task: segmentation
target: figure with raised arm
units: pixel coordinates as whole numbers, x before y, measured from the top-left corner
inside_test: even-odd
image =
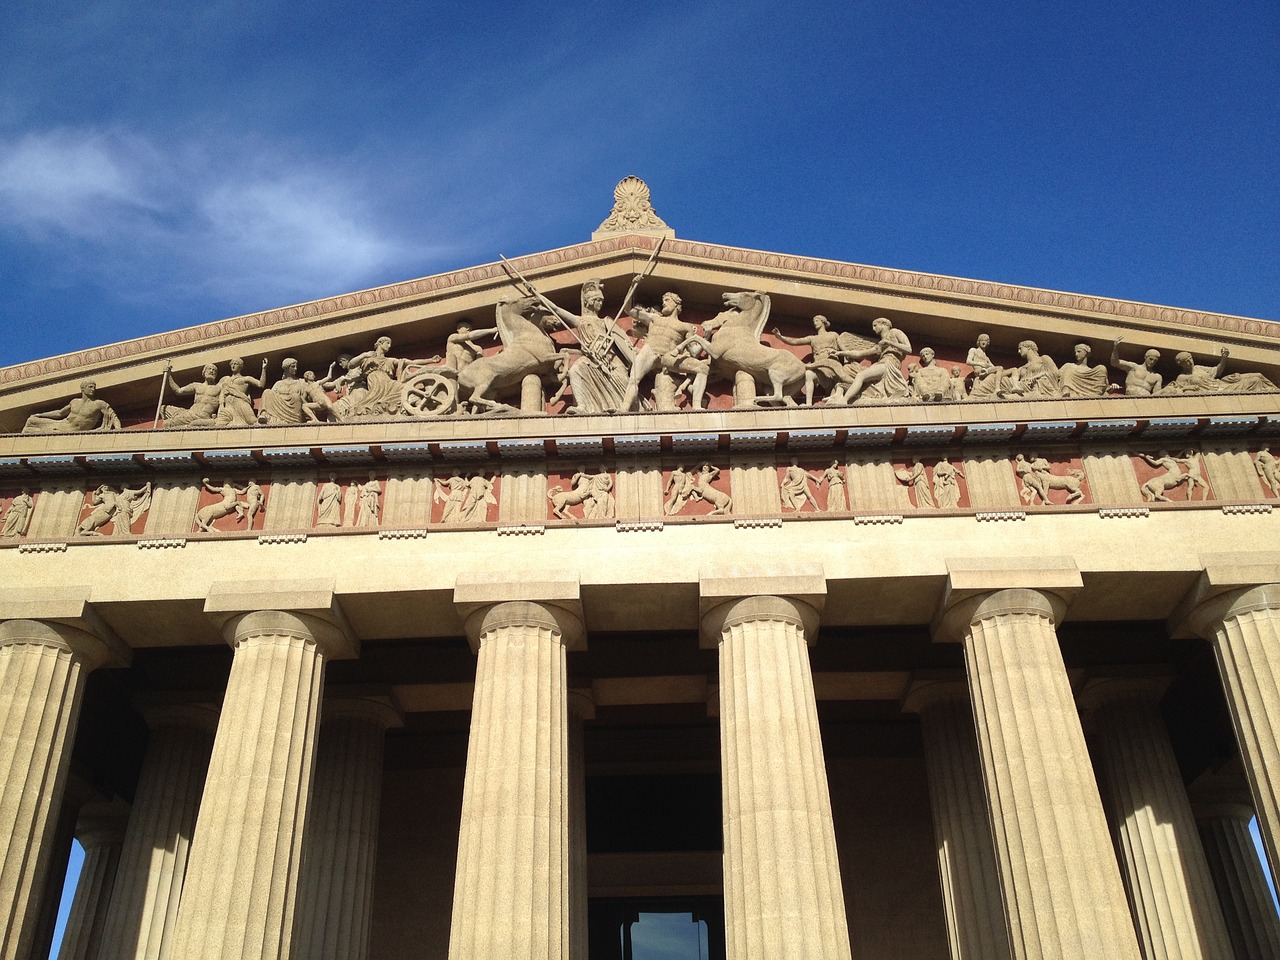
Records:
[[[250,387],[262,389],[266,378],[267,362],[264,358],[260,377],[256,378],[244,374],[244,360],[236,356],[229,361],[230,373],[219,380],[219,409],[215,422],[216,426],[251,426],[257,424],[257,418],[249,391]]]
[[[25,434],[60,433],[87,431],[107,431],[121,429],[121,423],[113,408],[105,401],[96,398],[96,383],[90,379],[80,383],[80,395],[58,410],[29,416],[21,432]]]
[[[149,482],[139,489],[122,488],[119,492],[107,485],[100,485],[92,495],[89,514],[79,523],[75,532],[78,537],[96,534],[108,523],[113,523],[113,534],[129,533],[131,526],[150,508],[152,487]]]
[[[201,508],[196,514],[195,523],[201,532],[213,532],[212,524],[218,520],[235,513],[240,517],[244,516],[246,504],[237,498],[247,492],[247,488],[240,488],[229,482],[214,486],[208,477],[200,481],[205,489],[221,497],[219,501]]]
[[[310,400],[308,382],[298,376],[298,360],[286,357],[281,363],[281,378],[263,393],[258,421],[267,425],[295,425],[307,421],[306,403]]]
[[[710,367],[709,360],[696,358],[690,355],[684,344],[697,334],[698,326],[679,319],[683,301],[674,291],[663,294],[661,309],[655,310],[639,307],[632,308],[629,313],[645,336],[644,344],[636,351],[632,360],[625,393],[620,408],[625,411],[633,409],[637,403],[640,385],[643,379],[657,368],[694,375],[691,400],[694,409],[701,409]]]
[[[169,389],[173,394],[193,397],[191,406],[187,408],[166,404],[161,411],[162,427],[173,428],[184,426],[210,426],[216,422],[220,406],[221,392],[216,364],[207,362],[202,369],[202,382],[194,382],[180,386],[172,376],[170,364],[166,363],[165,375]]]
[[[558,306],[538,293],[544,306],[576,333],[583,355],[569,363],[566,376],[573,393],[574,403],[566,412],[575,413],[613,412],[624,408],[628,379],[628,366],[635,360],[635,350],[625,335],[609,317],[600,316],[604,305],[603,283],[597,279],[590,279],[582,287],[580,293],[581,314],[575,314]]]
[[[805,405],[813,405],[815,383],[820,383],[826,390],[833,390],[838,383],[846,385],[852,382],[854,376],[842,358],[841,336],[831,330],[830,321],[821,314],[813,317],[814,335],[793,338],[783,334],[776,326],[772,332],[784,343],[795,346],[808,345],[812,352],[812,359],[805,365],[811,375],[806,377],[804,389]]]
[[[896,329],[888,318],[880,317],[872,321],[872,329],[879,341],[868,349],[846,352],[851,359],[873,359],[872,363],[859,371],[843,392],[838,389],[832,392],[830,403],[852,403],[864,394],[868,398],[902,398],[910,396],[910,389],[902,369],[902,362],[911,349],[910,341],[904,332]]]
[[[1111,367],[1125,371],[1124,392],[1126,396],[1151,396],[1160,391],[1163,381],[1162,375],[1155,372],[1155,367],[1161,356],[1158,350],[1152,349],[1145,351],[1142,365],[1119,358],[1119,345],[1125,338],[1117,336],[1114,341],[1110,361]]]
[[[798,465],[797,459],[793,458],[785,469],[780,484],[781,503],[784,509],[800,512],[805,502],[811,503],[816,512],[821,509],[809,486],[809,482],[821,483],[822,475],[815,476],[810,474]]]
[[[1223,376],[1229,354],[1228,348],[1221,347],[1219,361],[1216,366],[1196,365],[1192,354],[1185,351],[1178,353],[1174,358],[1181,372],[1159,392],[1162,394],[1254,393],[1276,391],[1276,385],[1260,373],[1235,373]]]

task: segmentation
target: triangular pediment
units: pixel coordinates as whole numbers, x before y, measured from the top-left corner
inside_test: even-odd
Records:
[[[594,278],[602,283],[605,316],[617,313],[636,273],[652,271],[638,286],[633,302],[653,309],[668,290],[681,296],[685,321],[703,322],[723,310],[722,294],[733,291],[762,291],[770,297],[768,325],[797,340],[813,333],[812,317],[826,315],[834,329],[874,343],[871,320],[884,315],[911,343],[902,363],[910,365],[925,346],[933,348],[938,366],[971,368],[965,360],[979,333],[989,335],[991,360],[1011,369],[1022,363],[1017,345],[1029,339],[1058,365],[1071,361],[1075,343],[1091,346],[1089,363],[1106,365],[1114,337],[1125,337],[1121,358],[1136,363],[1149,348],[1162,352],[1158,369],[1167,384],[1176,377],[1175,354],[1188,350],[1200,365],[1214,365],[1223,346],[1231,350],[1227,371],[1254,373],[1280,383],[1280,326],[1266,321],[1126,301],[737,248],[657,236],[623,233],[512,260],[509,265],[561,308],[578,314],[581,285]],[[266,359],[268,382],[278,379],[285,357],[321,378],[338,358],[372,350],[379,336],[391,337],[394,356],[427,360],[446,351],[446,339],[463,319],[479,327],[493,326],[496,302],[517,292],[507,268],[499,262],[257,313],[0,369],[0,432],[19,432],[29,414],[56,409],[78,393],[80,381],[92,379],[128,429],[150,427],[167,366],[180,386],[198,382],[206,364],[216,364],[222,376],[232,356],[245,359],[245,372],[257,376]],[[733,406],[732,386],[722,380],[709,389],[709,408]],[[783,344],[767,335],[767,342],[811,362],[810,347]],[[565,330],[554,335],[560,346],[573,346],[574,335]],[[1123,382],[1123,373],[1111,370],[1112,392]],[[629,332],[633,322],[624,315],[618,326]],[[479,345],[490,354],[499,348],[491,341]]]

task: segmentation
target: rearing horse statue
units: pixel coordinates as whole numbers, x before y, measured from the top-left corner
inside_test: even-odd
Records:
[[[760,291],[749,292],[727,292],[723,294],[725,310],[702,325],[704,330],[711,331],[709,339],[694,336],[685,343],[698,343],[706,349],[712,360],[713,369],[732,380],[740,373],[748,374],[759,384],[772,386],[772,395],[759,398],[757,402],[795,405],[794,395],[804,386],[807,376],[813,375],[799,358],[786,350],[769,347],[760,342],[771,307],[770,296]]]
[[[496,308],[496,324],[502,350],[492,355],[478,358],[464,368],[458,378],[460,389],[472,391],[466,400],[473,408],[484,408],[491,411],[512,409],[489,395],[491,391],[499,394],[520,386],[525,377],[531,374],[545,375],[552,371],[557,347],[542,326],[541,317],[530,317],[544,311],[536,297],[527,296],[520,298],[500,298]]]

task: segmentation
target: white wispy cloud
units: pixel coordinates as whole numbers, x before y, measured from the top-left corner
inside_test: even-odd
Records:
[[[251,309],[361,286],[391,270],[441,255],[443,246],[405,240],[380,212],[366,185],[337,169],[247,144],[231,156],[223,144],[188,142],[173,148],[121,131],[68,128],[28,133],[0,149],[0,230],[31,244],[58,249],[66,271],[80,274],[124,300],[178,293]]]

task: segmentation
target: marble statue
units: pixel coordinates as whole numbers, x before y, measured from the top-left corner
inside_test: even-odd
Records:
[[[1258,452],[1255,459],[1255,469],[1272,496],[1280,496],[1280,472],[1276,458],[1270,451],[1268,447],[1264,446]]]
[[[254,519],[263,508],[264,498],[262,489],[254,480],[249,480],[243,488],[236,486],[228,481],[215,485],[207,478],[203,478],[201,482],[204,488],[221,497],[219,501],[201,508],[197,513],[195,521],[198,529],[203,532],[215,532],[212,525],[217,521],[232,514],[236,514],[237,520],[246,519],[246,529],[252,530]]]
[[[821,476],[827,487],[826,506],[826,512],[846,512],[849,508],[846,478],[838,460],[833,460],[830,466],[824,470]]]
[[[1061,390],[1064,397],[1076,398],[1100,397],[1107,394],[1110,384],[1105,365],[1092,366],[1088,363],[1092,347],[1084,343],[1078,343],[1073,347],[1074,361],[1062,364],[1058,369]]]
[[[25,536],[29,527],[34,507],[34,501],[28,489],[23,488],[12,500],[4,516],[0,530],[0,537],[18,537]]]
[[[925,347],[920,351],[918,364],[912,372],[909,381],[912,394],[918,399],[928,402],[937,402],[948,398],[952,380],[951,374],[935,362],[936,353],[932,347]]]
[[[496,398],[515,389],[519,390],[526,376],[546,376],[552,373],[557,350],[546,329],[547,315],[537,296],[532,294],[520,298],[500,297],[495,310],[496,328],[503,348],[495,354],[475,358],[458,373],[458,386],[464,394],[464,401],[474,411],[502,412],[516,409]]]
[[[698,326],[679,319],[683,301],[674,291],[663,294],[661,307],[657,310],[640,307],[631,308],[628,313],[636,321],[636,330],[644,335],[644,342],[633,354],[624,395],[619,410],[626,411],[634,409],[637,403],[641,383],[645,377],[656,370],[691,375],[693,379],[691,402],[695,410],[702,408],[710,366],[710,361],[690,355],[688,345],[697,340]]]
[[[933,468],[933,489],[934,499],[938,508],[943,509],[951,509],[959,507],[960,493],[958,479],[963,479],[963,472],[945,456],[940,458]]]
[[[568,511],[570,507],[578,506],[582,507],[582,519],[611,519],[615,512],[615,502],[612,494],[613,480],[607,472],[596,474],[587,473],[584,465],[570,478],[570,489],[566,490],[559,485],[552,486],[547,493],[552,505],[552,512],[557,518],[569,520],[576,518]]]
[[[806,377],[804,388],[805,405],[813,405],[815,384],[820,385],[830,393],[838,384],[846,385],[852,382],[853,375],[842,357],[843,351],[856,349],[858,338],[831,332],[829,320],[823,314],[813,317],[814,335],[793,338],[783,334],[776,326],[772,331],[782,342],[795,346],[808,345],[812,352],[812,358],[806,365],[809,373]]]
[[[1009,372],[1000,386],[999,395],[1003,397],[1012,397],[1038,399],[1059,398],[1063,395],[1058,366],[1049,356],[1041,354],[1035,340],[1023,340],[1018,345],[1018,352],[1025,363]]]
[[[591,491],[590,496],[584,505],[584,516],[588,519],[613,519],[616,514],[616,503],[613,493],[614,480],[612,476],[607,471],[591,475]]]
[[[726,515],[732,512],[732,500],[730,495],[716,488],[712,484],[721,472],[719,468],[708,463],[703,463],[692,476],[692,495],[710,504],[713,508],[708,515]]]
[[[105,401],[96,398],[96,383],[90,379],[80,384],[80,395],[58,410],[40,414],[34,414],[28,417],[20,433],[27,434],[62,433],[84,431],[105,431],[121,429],[121,423],[113,408]]]
[[[614,205],[609,215],[598,228],[598,232],[657,231],[669,231],[667,224],[657,215],[652,206],[650,190],[644,180],[629,175],[618,183],[614,192]]]
[[[455,524],[464,522],[464,513],[463,508],[466,501],[469,487],[466,478],[455,475],[443,481],[437,477],[433,482],[433,502],[443,504],[441,519],[441,524]]]
[[[466,494],[462,507],[463,522],[476,523],[484,523],[488,521],[489,505],[496,505],[497,501],[493,494],[493,480],[489,479],[482,472],[473,476],[468,480]]]
[[[1119,345],[1125,338],[1115,337],[1109,364],[1114,368],[1126,371],[1124,390],[1125,396],[1150,396],[1159,392],[1163,383],[1162,375],[1155,372],[1155,367],[1161,356],[1158,350],[1152,349],[1145,351],[1142,365],[1119,358]]]
[[[1016,454],[1014,470],[1022,484],[1021,499],[1029,505],[1035,504],[1037,497],[1041,504],[1050,504],[1049,492],[1054,489],[1067,491],[1066,504],[1075,503],[1084,500],[1083,484],[1085,479],[1084,471],[1074,468],[1068,469],[1065,474],[1054,474],[1050,462],[1041,456],[1026,457],[1022,454]]]
[[[680,513],[688,501],[693,496],[694,488],[694,474],[685,470],[684,464],[678,464],[670,473],[666,482],[663,492],[666,497],[664,504],[664,514],[670,516]]]
[[[902,368],[903,361],[912,348],[906,333],[896,329],[888,318],[880,317],[872,321],[872,329],[878,338],[877,343],[869,348],[850,352],[848,356],[852,359],[872,359],[872,364],[858,371],[851,383],[841,391],[834,391],[829,403],[851,403],[859,399],[894,399],[910,397],[911,392]]]
[[[1276,391],[1276,385],[1260,373],[1235,373],[1223,376],[1229,350],[1224,346],[1220,350],[1220,359],[1216,367],[1196,365],[1192,354],[1185,351],[1176,354],[1175,360],[1181,372],[1160,390],[1161,394],[1252,393]]]
[[[262,393],[258,422],[267,425],[292,425],[304,423],[307,419],[306,405],[310,399],[307,381],[298,376],[298,360],[286,357],[281,363],[281,378]]]
[[[266,377],[267,362],[264,358],[260,376],[256,378],[243,374],[244,360],[236,356],[229,361],[230,373],[219,380],[219,406],[214,425],[222,427],[229,426],[251,426],[257,424],[257,417],[249,391],[249,387],[262,388]]]
[[[316,526],[338,527],[342,525],[342,492],[336,476],[331,474],[326,481],[319,487],[317,495]]]
[[[950,371],[950,381],[945,399],[949,401],[964,401],[970,398],[966,386],[966,376],[961,366],[953,364]]]
[[[810,482],[820,483],[823,475],[815,476],[800,468],[797,460],[793,458],[785,469],[780,482],[780,489],[782,508],[788,510],[799,512],[806,502],[811,503],[815,511],[821,509],[809,486]]]
[[[307,421],[313,423],[319,423],[330,419],[337,420],[337,414],[333,403],[329,398],[322,385],[318,383],[314,371],[308,370],[303,374],[304,390],[304,401],[302,405],[303,413]]]
[[[333,405],[340,420],[347,420],[396,415],[402,413],[401,378],[409,360],[389,356],[392,342],[388,336],[382,336],[377,339],[373,350],[361,353],[349,359],[344,366],[352,376],[348,382],[346,394]]]
[[[567,365],[565,377],[573,392],[574,404],[565,412],[574,413],[596,413],[623,410],[628,391],[629,369],[635,358],[635,350],[630,341],[611,319],[599,315],[604,304],[603,285],[600,280],[593,279],[587,281],[580,290],[581,314],[574,314],[557,306],[539,293],[540,302],[577,335],[582,355],[574,359],[565,358]]]
[[[925,467],[919,456],[913,457],[912,464],[907,468],[895,471],[895,477],[914,493],[916,508],[935,508],[937,505],[934,499]]]
[[[216,363],[206,363],[202,369],[202,381],[180,386],[173,378],[170,365],[166,362],[164,375],[169,389],[173,394],[192,397],[191,407],[182,407],[174,405],[164,405],[161,410],[161,428],[171,428],[193,426],[209,426],[216,423],[221,399],[221,391]]]
[[[1142,492],[1146,502],[1172,502],[1166,494],[1184,483],[1187,487],[1187,501],[1193,500],[1196,487],[1204,489],[1202,499],[1208,499],[1208,487],[1202,476],[1199,460],[1194,451],[1187,450],[1182,457],[1171,456],[1167,450],[1160,450],[1155,457],[1145,454],[1140,455],[1149,465],[1165,471],[1155,475],[1142,484]]]
[[[761,339],[771,308],[771,297],[758,291],[725,292],[722,296],[725,309],[703,325],[710,338],[690,338],[707,350],[712,365],[722,375],[736,382],[739,374],[749,375],[757,384],[771,386],[772,394],[756,398],[755,403],[795,405],[794,397],[814,375],[797,356],[788,351],[764,345]]]
[[[969,399],[990,399],[998,396],[1001,382],[1004,378],[1004,369],[992,363],[987,353],[991,343],[989,335],[982,333],[978,336],[975,346],[969,349],[965,361],[973,370],[973,386],[968,392]]]
[[[375,528],[379,526],[380,510],[381,485],[374,473],[370,473],[368,481],[359,485],[357,493],[357,508],[355,526],[359,528]]]
[[[149,508],[151,503],[152,485],[146,482],[140,489],[122,488],[119,492],[107,485],[100,485],[93,493],[88,508],[90,512],[78,525],[75,532],[77,536],[97,535],[107,523],[113,523],[113,534],[129,533],[131,527]]]
[[[443,363],[459,374],[475,360],[483,356],[483,349],[475,341],[487,336],[497,337],[497,328],[474,329],[473,324],[468,319],[460,319],[456,325],[454,334],[449,335],[446,341],[446,349]]]

